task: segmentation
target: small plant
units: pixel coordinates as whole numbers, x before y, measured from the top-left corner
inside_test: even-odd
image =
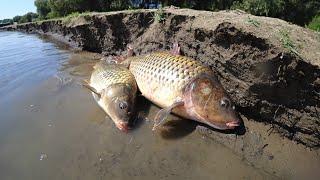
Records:
[[[250,23],[248,24],[252,25],[256,27],[259,27],[260,26],[260,22],[256,21],[258,20],[253,19],[248,16],[247,21],[246,19],[247,23]]]
[[[81,13],[77,12],[73,12],[75,13],[72,13],[63,18],[63,23],[67,24],[71,22],[72,20],[73,19],[78,17],[82,17],[86,20],[88,20],[86,21],[90,20],[90,15],[89,17],[90,12],[85,12]]]
[[[280,41],[281,41],[283,47],[287,49],[292,53],[296,54],[296,55],[300,56],[300,55],[297,50],[296,47],[291,39],[288,31],[284,30],[280,30],[279,33],[280,37]]]
[[[142,9],[132,9],[133,12],[137,13],[141,13],[142,11]]]
[[[312,20],[308,25],[307,27],[316,31],[320,32],[320,14],[316,16],[312,19]]]
[[[63,23],[67,23],[66,24],[71,22],[72,19],[79,16],[81,14],[79,12],[76,12],[72,13],[63,18],[62,22],[63,20]]]
[[[155,22],[161,23],[165,21],[165,17],[164,10],[161,8],[157,10],[154,14],[153,18]]]
[[[90,13],[91,14],[93,13],[91,12],[87,11],[82,13],[78,16],[80,17],[80,16],[84,18],[85,20],[90,21],[91,19]]]

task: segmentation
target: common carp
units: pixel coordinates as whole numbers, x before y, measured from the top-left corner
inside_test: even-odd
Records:
[[[154,128],[160,124],[171,112],[185,118],[201,122],[218,129],[233,129],[241,124],[236,112],[235,111],[235,107],[222,86],[215,76],[213,72],[210,68],[203,65],[199,62],[188,57],[179,55],[180,48],[176,43],[172,52],[158,52],[145,55],[128,57],[122,63],[129,65],[129,69],[135,77],[138,87],[143,96],[164,109],[160,110],[155,117],[155,124]]]
[[[118,128],[123,131],[127,131],[129,121],[132,116],[134,111],[135,99],[137,91],[137,87],[135,79],[132,73],[124,66],[116,64],[109,64],[105,62],[100,62],[95,65],[89,82],[84,84],[84,86],[91,90],[95,100],[99,105],[110,117]]]

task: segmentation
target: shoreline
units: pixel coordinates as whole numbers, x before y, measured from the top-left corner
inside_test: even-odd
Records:
[[[16,30],[28,33],[36,33],[42,35],[48,35],[54,39],[68,44],[72,47],[105,55],[120,55],[124,53],[128,43],[132,44],[135,49],[136,54],[143,54],[157,50],[168,49],[176,39],[180,43],[183,54],[189,57],[196,59],[209,66],[215,71],[225,89],[227,90],[241,115],[253,122],[261,124],[271,125],[278,134],[296,142],[300,143],[307,147],[319,149],[320,145],[319,109],[320,99],[317,93],[320,87],[320,55],[316,49],[320,49],[320,41],[317,41],[317,33],[307,29],[291,24],[279,19],[253,16],[239,11],[229,11],[211,12],[186,9],[174,9],[166,8],[161,16],[165,18],[165,22],[157,22],[154,18],[154,13],[160,13],[155,10],[137,10],[101,13],[89,13],[68,19],[57,19],[40,22],[28,23],[3,27],[2,30],[12,31]],[[283,46],[280,32],[285,30],[289,32],[289,38],[301,48],[297,49],[299,56]],[[259,27],[250,23],[249,19],[259,22]]]

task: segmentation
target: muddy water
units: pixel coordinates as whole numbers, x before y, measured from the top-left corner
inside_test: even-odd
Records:
[[[196,124],[192,122],[171,117],[172,120],[156,132],[151,131],[153,125],[151,120],[158,108],[150,104],[143,98],[139,96],[138,110],[147,118],[143,121],[138,121],[134,130],[127,134],[120,132],[94,101],[90,93],[79,85],[80,79],[87,79],[91,72],[93,64],[99,59],[99,55],[90,53],[73,51],[62,45],[54,43],[46,38],[13,32],[0,32],[0,146],[0,173],[1,179],[273,179],[284,178],[292,179],[292,176],[280,177],[276,173],[263,168],[257,168],[224,146],[202,136],[194,131]]]

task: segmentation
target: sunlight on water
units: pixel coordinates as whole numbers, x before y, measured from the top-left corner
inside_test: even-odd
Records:
[[[9,91],[19,91],[25,90],[25,86],[30,86],[35,83],[39,82],[51,76],[56,73],[60,62],[67,59],[68,55],[65,51],[61,50],[57,50],[54,44],[44,41],[40,39],[34,35],[27,35],[20,33],[4,32],[0,32],[0,69],[1,67],[0,76],[1,77],[0,84],[0,95],[2,96]]]

